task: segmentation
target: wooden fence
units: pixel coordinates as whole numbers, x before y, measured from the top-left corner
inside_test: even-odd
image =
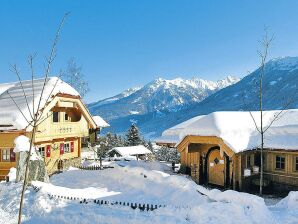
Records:
[[[115,168],[112,166],[102,166],[102,168],[98,165],[94,165],[92,166],[77,166],[76,168],[83,170],[100,170],[104,169]]]
[[[135,210],[136,209],[138,208],[141,211],[151,211],[155,210],[159,208],[171,207],[180,208],[189,208],[190,210],[190,207],[186,206],[170,206],[153,204],[145,203],[137,203],[118,201],[113,201],[94,199],[89,199],[77,197],[65,196],[52,194],[48,194],[49,198],[52,199],[56,198],[57,199],[62,199],[74,201],[79,201],[80,204],[83,204],[94,203],[98,205],[102,205],[117,206],[129,207]],[[33,188],[35,192],[38,192],[39,191],[41,187],[39,187],[32,185]]]

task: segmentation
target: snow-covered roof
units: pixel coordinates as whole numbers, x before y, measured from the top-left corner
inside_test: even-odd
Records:
[[[109,151],[115,151],[117,152],[122,156],[131,156],[138,155],[151,154],[152,152],[144,146],[143,145],[139,145],[135,146],[119,147],[115,147]]]
[[[187,135],[204,136],[215,136],[221,138],[235,153],[260,147],[261,141],[260,135],[255,126],[252,118],[249,112],[237,111],[233,111],[231,112],[215,112],[207,115],[199,116],[193,118],[164,131],[161,137],[155,141],[161,143],[175,143],[178,145]],[[264,130],[268,127],[272,120],[281,112],[281,113],[269,129],[265,133],[264,147],[272,149],[283,149],[298,150],[298,109],[291,109],[293,110],[278,111],[280,110],[270,111],[263,111],[263,122]],[[259,128],[260,126],[260,111],[255,111],[251,113],[255,120]]]
[[[104,119],[99,116],[94,116],[92,117],[98,128],[99,127],[110,127],[110,126]]]
[[[33,110],[33,103],[35,106],[35,114],[37,111],[37,105],[38,105],[45,79],[41,78],[42,79],[34,79],[32,84],[32,80],[22,81],[22,85],[18,82],[0,84],[0,130],[18,130],[25,129],[32,120],[29,110],[32,112]],[[56,77],[51,77],[46,80],[46,82],[40,105],[40,109],[43,109],[49,96],[54,96],[59,93],[72,95],[73,96],[79,96],[79,94],[76,90],[66,83],[60,79]],[[22,86],[23,86],[26,95],[29,108],[27,106],[26,99],[24,96]],[[15,102],[18,106],[18,108],[15,104]],[[22,113],[18,110],[20,109]],[[26,118],[25,120],[24,115]]]

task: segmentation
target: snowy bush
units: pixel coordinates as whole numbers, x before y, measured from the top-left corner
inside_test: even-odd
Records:
[[[173,162],[178,163],[180,160],[180,155],[177,150],[178,149],[173,148],[169,148],[164,146],[162,146],[154,152],[156,159],[160,161]]]
[[[12,167],[11,169],[10,167],[10,170],[8,174],[9,180],[11,182],[15,181],[16,179],[16,172],[17,172],[16,168]]]

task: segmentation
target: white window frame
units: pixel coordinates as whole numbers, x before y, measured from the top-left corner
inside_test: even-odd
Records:
[[[71,152],[70,149],[70,143],[64,143],[64,153],[70,153]]]
[[[39,149],[38,150],[40,154],[44,159],[45,156],[45,151],[46,147],[45,146],[41,146],[37,148]]]
[[[10,149],[2,149],[1,157],[1,161],[6,162],[10,162]]]

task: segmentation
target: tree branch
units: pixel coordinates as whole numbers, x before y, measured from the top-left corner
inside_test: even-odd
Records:
[[[31,122],[29,122],[27,118],[22,111],[14,99],[9,92],[10,91],[6,91],[9,96],[12,100],[15,105],[18,109],[19,111],[27,122],[29,126],[30,124],[32,127]]]
[[[33,114],[32,114],[29,106],[28,101],[23,85],[20,77],[19,70],[18,70],[16,65],[15,64],[11,66],[11,71],[17,75],[15,76],[17,76],[22,89],[23,95],[25,99],[27,107],[27,108],[32,119],[33,119]]]
[[[47,79],[50,72],[51,66],[52,63],[55,57],[56,50],[56,46],[58,42],[61,30],[66,18],[69,14],[70,13],[65,13],[60,23],[54,39],[54,41],[51,50],[50,56],[48,60],[47,67],[45,72],[45,76],[43,85],[41,93],[41,95],[37,108],[37,113],[38,113],[43,95]]]
[[[260,130],[253,115],[252,114],[252,113],[248,108],[248,106],[245,101],[244,93],[243,92],[242,97],[243,103],[244,105],[247,109],[247,110],[249,113],[253,121],[257,131],[260,133],[262,132]]]
[[[32,86],[33,100],[33,117],[35,117],[35,95],[34,80],[34,73],[33,60],[35,56],[30,55],[28,59],[29,67],[30,65],[31,75]]]
[[[47,103],[52,95],[53,92],[57,85],[59,81],[59,77],[60,78],[62,73],[60,71],[60,74],[57,79],[52,89],[45,102],[46,103]],[[36,116],[38,122],[39,118],[40,120],[43,114],[43,111],[42,111],[38,119],[38,113]]]

